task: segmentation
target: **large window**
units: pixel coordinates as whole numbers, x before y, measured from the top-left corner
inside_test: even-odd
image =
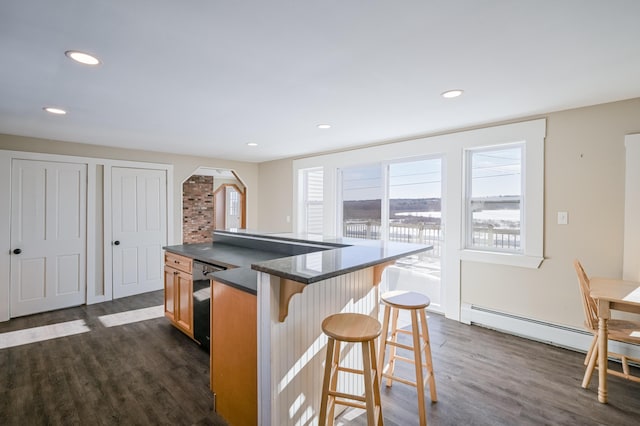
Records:
[[[382,200],[383,196],[382,177],[382,168],[380,164],[374,165],[341,169],[342,205],[342,235],[355,238],[382,239]]]
[[[342,235],[346,237],[433,244],[435,249],[429,255],[439,256],[442,237],[441,197],[442,195],[441,158],[433,158],[387,162],[366,166],[352,167],[341,169],[340,176],[342,203]]]
[[[447,240],[442,245],[442,253],[447,255],[449,277],[456,280],[460,272],[458,260],[537,268],[543,260],[544,188],[544,145],[546,126],[545,119],[528,121],[351,150],[294,160],[294,170],[299,171],[316,167],[324,167],[324,232],[328,235],[349,236],[359,222],[361,227],[368,222],[371,230],[357,230],[373,238],[399,238],[401,233],[391,229],[403,218],[430,217],[430,222],[425,221],[425,225],[433,226],[435,215],[428,206],[414,207],[423,211],[420,215],[409,210],[394,212],[394,203],[400,203],[403,195],[395,191],[402,187],[399,168],[422,159],[443,158],[441,174],[443,182],[442,200],[447,200],[446,211],[443,207],[441,229],[447,226]],[[347,182],[350,172],[364,171],[363,162],[373,166],[380,173],[376,179],[360,182],[355,181]],[[296,219],[300,230],[304,221],[302,202],[301,180],[298,180],[294,199],[297,210]],[[353,201],[375,200],[373,211],[355,213]],[[365,193],[365,186],[374,186],[378,192],[375,196],[354,197],[358,184],[364,185],[357,190]],[[385,221],[389,222],[389,236],[385,235]],[[373,228],[378,217],[380,221],[379,231]],[[429,181],[430,177],[425,175],[419,179]],[[402,236],[408,238],[410,234],[407,230]]]
[[[317,167],[324,167],[324,231],[326,235],[350,237],[355,236],[403,241],[422,242],[433,246],[432,258],[399,259],[395,264],[403,268],[386,268],[387,277],[397,272],[398,283],[420,282],[413,291],[425,291],[431,299],[431,308],[438,304],[448,316],[459,319],[461,295],[461,262],[478,262],[517,267],[538,268],[543,260],[544,188],[544,144],[547,121],[540,119],[453,133],[302,158],[292,161],[298,179],[294,194],[298,230],[304,221],[301,170]],[[441,206],[437,205],[437,194],[429,185],[441,188]],[[363,207],[368,199],[370,206],[362,211],[355,208],[358,203]],[[377,175],[366,174],[371,164]],[[479,281],[474,277],[468,277],[470,284]],[[367,187],[376,192],[367,194]],[[433,297],[440,291],[441,297]]]
[[[434,246],[432,251],[426,252],[431,256],[440,256],[440,243],[442,239],[442,179],[441,175],[442,163],[441,157],[412,161],[395,162],[388,165],[389,233],[389,240],[416,243],[428,243]]]
[[[396,260],[394,267],[388,268],[385,273],[384,284],[386,290],[400,289],[416,291],[427,294],[431,300],[433,309],[440,310],[442,305],[441,268],[441,257],[444,240],[442,208],[443,160],[441,156],[432,156],[390,161],[383,161],[374,165],[342,168],[338,174],[342,208],[342,236],[353,238],[376,239],[387,241],[432,245],[432,249]]]
[[[523,226],[523,176],[522,171],[524,143],[516,143],[497,147],[468,150],[466,158],[467,181],[466,190],[466,248],[481,250],[511,252],[518,253],[522,252]]]

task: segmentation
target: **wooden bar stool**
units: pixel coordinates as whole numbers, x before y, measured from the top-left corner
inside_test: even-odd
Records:
[[[435,379],[433,369],[425,309],[430,303],[430,298],[420,293],[401,291],[392,291],[382,294],[381,299],[385,306],[382,335],[380,346],[379,361],[378,369],[383,377],[387,378],[386,384],[389,388],[395,380],[417,388],[420,425],[426,425],[426,418],[424,388],[428,380],[429,384],[431,401],[437,402]],[[415,371],[416,381],[414,382],[394,375],[395,364],[396,360],[404,361],[415,365]],[[397,329],[398,314],[401,309],[410,311],[412,331]],[[413,347],[398,343],[397,338],[399,333],[411,335],[413,339]],[[397,355],[396,348],[412,351],[415,358],[411,359]],[[388,364],[384,365],[386,346],[390,344],[390,354]],[[393,312],[391,338],[387,340],[389,329],[389,320]],[[422,362],[422,352],[424,352],[426,364]],[[423,367],[426,367],[426,378],[423,374]]]
[[[336,404],[365,409],[367,414],[367,425],[383,425],[379,378],[376,359],[375,340],[381,333],[381,325],[379,321],[367,315],[352,313],[338,313],[325,318],[322,324],[322,330],[329,337],[328,341],[319,422],[321,426],[334,424],[335,410]],[[358,370],[339,366],[341,342],[361,343],[364,370]],[[365,396],[348,394],[337,391],[338,371],[359,374],[364,376]]]

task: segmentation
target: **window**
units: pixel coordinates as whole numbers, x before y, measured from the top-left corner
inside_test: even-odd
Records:
[[[342,198],[342,235],[346,237],[369,239],[382,239],[382,200],[383,196],[382,181],[382,165],[378,165],[346,168],[341,170]]]
[[[303,232],[313,234],[323,234],[323,168],[314,168],[312,169],[305,169],[301,171],[302,181],[303,220],[302,229]]]
[[[442,197],[442,158],[431,158],[412,161],[393,162],[388,166],[389,230],[389,240],[433,245],[434,249],[425,253],[432,257],[439,257],[442,238]]]
[[[466,157],[467,184],[466,189],[466,248],[479,250],[518,253],[522,253],[523,227],[523,175],[522,171],[524,142],[496,147],[468,150]]]
[[[416,157],[415,158],[391,161],[382,161],[374,165],[341,168],[338,174],[340,201],[342,218],[337,221],[342,227],[342,236],[345,237],[431,245],[433,249],[397,259],[393,267],[386,270],[384,281],[385,290],[412,289],[426,293],[431,299],[433,309],[440,309],[443,300],[441,282],[441,258],[444,239],[442,210],[443,166],[443,156]]]
[[[324,173],[323,225],[325,234],[348,237],[357,231],[355,222],[380,220],[379,238],[402,238],[401,233],[392,230],[400,216],[394,215],[394,204],[404,196],[397,191],[403,186],[400,177],[403,166],[408,172],[411,163],[426,159],[441,158],[442,199],[443,203],[440,229],[447,229],[446,241],[441,235],[439,247],[435,238],[426,242],[434,245],[434,255],[441,246],[441,254],[448,254],[445,268],[454,284],[460,273],[458,260],[531,268],[537,268],[543,260],[544,214],[544,156],[546,125],[544,118],[528,121],[465,131],[298,159],[293,162],[295,175],[298,179],[294,187],[295,218],[299,231],[305,219],[302,192],[302,170],[323,167]],[[363,171],[363,161],[380,171],[375,186],[378,192],[375,196],[365,196],[359,200],[374,200],[375,214],[371,211],[358,215],[353,209],[356,182],[349,182],[348,172],[343,183],[343,172]],[[485,176],[481,176],[480,160],[491,160],[486,155],[502,155],[513,154],[511,170],[507,170],[507,162],[486,163]],[[510,205],[503,202],[500,209],[489,197],[510,196]],[[482,226],[494,232],[490,238],[488,234],[473,236],[473,228]],[[495,187],[505,190],[486,191],[481,181],[493,181]],[[431,208],[423,204],[421,215],[436,217]],[[449,300],[457,300],[459,288],[450,288]],[[427,182],[432,179],[426,174],[420,178]],[[369,234],[373,238],[377,231],[371,229]],[[471,164],[474,160],[479,165],[474,169]],[[492,177],[489,173],[502,175]],[[407,214],[410,210],[398,212]]]
[[[346,237],[370,239],[382,239],[392,241],[434,244],[434,248],[439,254],[439,243],[441,239],[441,198],[442,186],[441,165],[442,161],[440,157],[407,161],[387,162],[374,165],[345,168],[341,170],[342,220],[342,235]]]
[[[239,197],[239,193],[233,188],[228,188],[229,192],[229,215],[232,216],[239,216],[240,212],[239,205],[240,200]]]

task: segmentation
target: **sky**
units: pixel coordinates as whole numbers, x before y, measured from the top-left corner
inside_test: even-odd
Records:
[[[424,160],[388,164],[389,170],[390,198],[439,198],[441,193],[441,159],[428,159]],[[353,200],[363,200],[380,199],[382,195],[382,187],[383,181],[382,174],[383,170],[380,164],[343,169],[343,199],[348,201]]]
[[[522,145],[514,145],[509,147],[470,151],[472,166],[472,197],[491,197],[509,195],[521,195],[521,171]],[[389,199],[414,198],[440,198],[442,185],[441,179],[442,161],[439,157],[421,160],[389,163]],[[343,196],[344,201],[381,199],[383,194],[383,165],[379,164],[346,168],[342,170]]]

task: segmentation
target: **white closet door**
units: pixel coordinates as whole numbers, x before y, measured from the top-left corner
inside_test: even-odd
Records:
[[[130,168],[114,167],[112,171],[112,239],[113,279],[113,297],[118,298],[163,289],[163,265],[162,246],[166,244],[167,226],[166,185],[166,171]]]
[[[11,225],[11,247],[12,253],[10,279],[11,283],[11,316],[13,317],[84,304],[86,300],[86,197],[87,167],[83,164],[21,160],[12,160]]]

